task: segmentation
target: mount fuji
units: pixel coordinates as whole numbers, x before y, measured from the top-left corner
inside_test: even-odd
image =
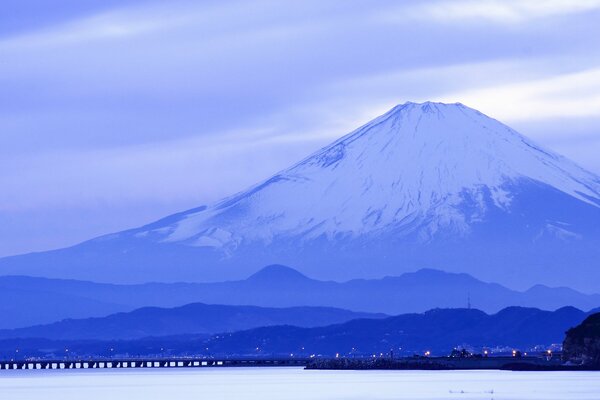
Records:
[[[520,289],[536,284],[568,286],[585,291],[600,291],[600,178],[561,156],[539,146],[502,123],[464,105],[425,102],[400,105],[264,182],[216,203],[176,214],[142,227],[96,238],[69,248],[0,259],[0,273],[89,280],[118,283],[135,283],[151,281],[204,281],[242,278],[271,263],[285,264],[316,278],[340,280],[379,277],[427,268],[464,273]]]

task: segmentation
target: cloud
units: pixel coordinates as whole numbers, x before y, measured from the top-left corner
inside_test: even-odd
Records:
[[[0,186],[6,190],[0,191],[0,213],[8,213],[35,209],[42,206],[54,208],[68,206],[79,207],[83,204],[129,204],[152,202],[165,204],[192,201],[210,202],[239,190],[254,183],[257,177],[267,178],[273,172],[288,166],[290,162],[297,161],[312,149],[306,138],[302,138],[302,143],[290,146],[294,140],[289,137],[285,140],[269,132],[262,131],[225,133],[217,137],[201,137],[176,140],[165,143],[154,143],[103,149],[53,151],[24,157],[20,155],[3,157],[0,161],[0,170],[11,170],[16,173],[0,175]],[[21,195],[31,190],[33,186],[42,196],[25,197]]]
[[[440,97],[444,101],[457,99],[483,111],[489,110],[497,119],[508,121],[531,120],[543,120],[548,118],[565,117],[600,117],[600,67],[573,73],[562,74],[541,79],[534,79],[529,81],[490,86],[478,89],[452,92]]]
[[[523,23],[540,18],[558,16],[562,16],[566,14],[579,13],[592,10],[600,9],[600,1],[596,0],[548,0],[544,1],[532,0],[466,0],[452,1],[440,0],[442,1],[426,2],[409,9],[409,16],[421,19],[434,20],[446,22],[455,22],[474,21],[515,24]]]
[[[550,117],[599,116],[598,96],[600,92],[599,69],[594,67],[583,70],[573,70],[574,66],[570,65],[567,58],[553,57],[549,58],[527,59],[510,58],[491,61],[462,63],[432,67],[395,70],[344,79],[335,80],[324,86],[317,92],[319,101],[288,110],[279,118],[283,121],[317,120],[329,122],[330,132],[335,134],[341,130],[347,131],[383,113],[395,105],[409,101],[441,101],[451,103],[460,102],[481,110],[509,124],[522,121],[540,121]],[[578,66],[587,66],[586,62]]]

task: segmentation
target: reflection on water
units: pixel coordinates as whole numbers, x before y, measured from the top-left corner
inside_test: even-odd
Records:
[[[282,400],[289,399],[412,399],[487,399],[600,400],[600,372],[525,372],[489,371],[308,371],[298,368],[205,368],[207,369],[88,371],[0,371],[0,399],[20,400],[53,399],[69,400],[124,399],[158,399],[165,400],[181,398]]]

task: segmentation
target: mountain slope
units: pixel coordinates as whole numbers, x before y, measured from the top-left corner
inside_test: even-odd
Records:
[[[175,307],[197,302],[230,305],[250,305],[266,307],[326,306],[362,312],[384,313],[392,315],[414,312],[423,312],[429,309],[443,307],[461,308],[466,306],[469,300],[473,307],[488,312],[495,312],[512,305],[541,308],[551,310],[570,305],[585,310],[600,307],[600,295],[587,295],[565,288],[551,288],[539,285],[523,292],[515,291],[494,283],[482,282],[466,274],[456,274],[426,269],[397,276],[371,280],[357,279],[345,282],[322,281],[311,279],[288,267],[273,265],[262,269],[245,280],[208,283],[156,283],[136,285],[118,285],[66,280],[24,277],[0,277],[0,308],[3,317],[0,321],[0,329],[9,329],[53,322],[68,318],[99,317],[149,306],[160,307]]]
[[[296,353],[303,347],[309,352],[331,356],[337,353],[346,355],[387,353],[390,349],[394,349],[395,353],[422,354],[427,350],[437,354],[448,354],[451,349],[465,345],[471,346],[478,351],[485,347],[503,347],[527,349],[540,345],[544,347],[562,342],[566,330],[580,323],[588,314],[574,308],[568,307],[552,312],[529,308],[511,307],[492,315],[486,314],[478,310],[458,309],[438,309],[419,314],[406,314],[380,320],[360,319],[341,324],[307,329],[287,326],[258,328],[223,336],[214,336],[204,344],[216,353],[231,354],[254,354],[258,343],[263,354],[283,354]]]
[[[63,286],[59,280],[51,280],[43,278],[0,277],[0,329],[21,327],[52,322],[66,318],[81,318],[103,316],[131,308],[126,305],[120,304],[109,297],[99,299],[82,291],[78,293],[61,291]],[[81,282],[81,286],[92,290],[97,286],[93,283]]]
[[[522,288],[538,283],[569,286],[590,291],[599,289],[594,281],[600,278],[596,262],[600,253],[600,178],[565,158],[543,149],[499,122],[460,104],[408,103],[395,108],[288,169],[247,190],[209,206],[180,213],[144,227],[99,238],[68,249],[1,259],[0,272],[121,282],[236,279],[257,270],[262,265],[277,263],[294,265],[314,277],[329,279],[388,276],[423,267],[470,273],[478,277]]]
[[[322,326],[344,322],[358,318],[384,318],[385,314],[359,313],[336,308],[320,307],[269,308],[250,306],[214,305],[195,303],[175,308],[146,307],[127,313],[120,313],[100,318],[70,319],[50,324],[11,330],[0,330],[0,338],[40,338],[70,340],[122,340],[156,336],[168,336],[186,334],[204,334],[229,332],[263,326],[280,325],[293,325],[303,327]]]

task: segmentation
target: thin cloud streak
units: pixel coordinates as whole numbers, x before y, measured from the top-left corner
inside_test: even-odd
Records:
[[[508,121],[533,120],[541,120],[554,117],[600,117],[600,68],[595,68],[574,73],[555,76],[549,78],[494,86],[474,90],[454,92],[442,97],[442,101],[459,98],[477,108],[484,110],[492,110],[496,118]]]
[[[448,1],[440,0],[419,5],[409,10],[409,14],[413,17],[427,20],[432,19],[448,22],[462,23],[465,21],[482,20],[486,22],[512,24],[527,23],[540,18],[565,15],[600,9],[600,0],[548,0],[544,1],[530,0],[470,0]]]

